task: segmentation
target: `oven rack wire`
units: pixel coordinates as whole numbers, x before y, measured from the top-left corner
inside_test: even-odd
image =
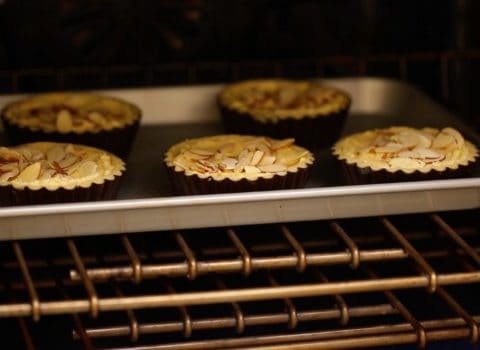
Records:
[[[135,234],[106,237],[96,248],[95,238],[83,238],[1,243],[0,248],[0,308],[0,322],[17,321],[28,350],[30,341],[29,328],[48,323],[49,314],[72,318],[74,326],[73,338],[88,349],[116,347],[93,345],[97,341],[127,337],[134,349],[150,349],[245,348],[262,346],[266,349],[294,345],[294,349],[313,348],[344,348],[417,342],[422,348],[430,341],[463,338],[478,342],[480,310],[469,308],[457,294],[448,291],[462,285],[474,288],[480,281],[480,248],[478,220],[478,210],[468,212],[466,222],[441,214],[419,215],[421,227],[403,227],[410,217],[369,218],[375,229],[355,228],[357,221],[346,220],[270,226],[265,239],[251,243],[250,231],[259,227],[216,229],[213,242],[224,238],[221,244],[214,245],[199,231],[149,233],[138,239]],[[439,299],[444,308],[451,310],[451,317],[416,319],[415,311],[397,296],[405,291],[411,291]],[[175,309],[180,317],[176,320],[142,320],[142,313],[149,308]],[[142,339],[161,334],[180,334],[179,340],[161,345],[140,344]],[[208,330],[234,330],[238,336],[231,338],[199,339],[194,336]],[[251,314],[244,310],[244,304],[267,305],[280,301],[283,309]],[[213,307],[217,304],[228,310],[228,314],[218,316],[206,314],[199,318],[191,309]],[[326,322],[336,320],[340,325],[331,329],[302,331],[302,325]],[[274,329],[262,335],[249,335],[249,329],[285,325],[292,333],[286,334]],[[313,297],[329,299],[330,303],[320,307],[297,307]],[[64,246],[66,254],[41,255],[42,244],[58,247]],[[122,314],[121,322],[103,324],[102,319],[110,314]],[[350,302],[363,294],[374,294],[374,298],[365,303]],[[389,316],[396,317],[395,322],[383,323],[382,319]],[[103,253],[104,243],[116,247]],[[158,242],[166,244],[165,249],[156,250]],[[403,273],[389,273],[390,265]],[[373,319],[379,320],[377,324],[362,323]],[[302,230],[310,231],[306,237]]]

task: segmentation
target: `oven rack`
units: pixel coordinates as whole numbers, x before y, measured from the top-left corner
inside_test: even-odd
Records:
[[[480,244],[479,209],[463,212],[339,220],[175,232],[149,233],[114,236],[5,242],[0,245],[0,329],[15,329],[27,349],[34,349],[39,332],[60,316],[68,341],[84,349],[182,349],[261,348],[265,349],[354,348],[382,345],[417,343],[421,348],[432,341],[463,338],[478,342],[480,309],[474,297],[480,292]],[[435,306],[426,305],[436,300]]]
[[[455,229],[438,213],[421,216],[431,226],[423,230],[401,233],[402,217],[374,218],[369,219],[377,232],[351,235],[345,226],[353,226],[351,220],[312,223],[308,225],[297,224],[242,227],[235,229],[197,230],[171,233],[171,243],[165,235],[145,234],[138,239],[136,235],[107,238],[87,238],[3,243],[0,256],[9,257],[0,264],[6,278],[0,279],[0,293],[25,291],[22,299],[6,302],[0,297],[0,317],[33,317],[36,321],[43,316],[72,313],[90,313],[93,317],[102,312],[137,309],[265,300],[284,297],[289,298],[416,288],[426,288],[432,293],[442,286],[480,282],[480,242],[476,245],[468,244],[468,238],[478,237],[478,228],[461,226]],[[235,280],[240,272],[246,281],[256,272],[295,271],[301,274],[310,268],[325,269],[338,267],[357,275],[325,282],[321,278],[303,283],[272,283],[226,288],[207,287],[203,290],[187,290],[173,294],[169,288],[144,293],[139,287],[127,295],[117,295],[109,288],[109,282],[116,280],[129,288],[142,286],[142,282],[168,277],[176,277],[181,280],[198,280],[215,276],[232,276]],[[462,262],[455,270],[436,271],[432,261],[450,261],[452,254]],[[364,269],[374,270],[390,263],[402,266],[401,273],[382,272],[376,277],[366,276]],[[69,299],[62,292],[53,299],[41,297],[46,291],[59,290],[59,283],[75,291],[75,298]],[[42,255],[38,248],[43,244],[68,254],[55,257]],[[435,235],[447,241],[442,247],[423,243],[434,239]],[[150,250],[151,246],[160,247],[164,251]],[[417,241],[422,243],[421,250],[416,248]],[[108,247],[121,248],[112,252]],[[472,216],[478,215],[478,210],[474,210]],[[249,245],[252,240],[261,242]],[[262,243],[262,238],[271,240]],[[86,256],[81,253],[88,249]],[[406,271],[407,266],[415,267]],[[220,242],[216,247],[209,246]]]

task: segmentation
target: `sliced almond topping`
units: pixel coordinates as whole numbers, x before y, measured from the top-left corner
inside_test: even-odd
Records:
[[[94,175],[97,170],[97,165],[94,161],[88,160],[84,161],[82,161],[69,175],[76,178],[80,178],[87,177],[93,175]]]
[[[264,157],[264,152],[260,151],[255,151],[254,155],[253,156],[251,162],[250,160],[250,165],[255,166],[260,163],[260,160],[261,162],[263,155]]]
[[[47,169],[43,171],[39,178],[39,179],[43,180],[44,179],[48,179],[52,178],[55,174],[56,173],[54,169]]]
[[[209,156],[207,155],[203,155],[195,153],[190,150],[188,150],[184,152],[184,156],[187,158],[194,160],[201,160],[209,158]]]
[[[286,166],[282,164],[272,164],[270,165],[259,165],[258,168],[263,172],[275,173],[278,172],[283,172],[287,170],[287,166]]]
[[[197,155],[209,157],[214,155],[216,153],[209,150],[197,148],[194,148],[190,149],[190,152],[197,154]]]
[[[229,170],[234,170],[238,162],[236,159],[228,157],[224,157],[226,158],[223,158],[220,164],[222,164],[224,168],[224,169]]]
[[[236,146],[235,144],[230,142],[223,145],[219,149],[221,153],[229,157],[233,157],[238,155],[237,151],[236,150]]]
[[[442,153],[426,148],[416,148],[416,149],[409,151],[404,151],[399,153],[398,156],[400,158],[411,158],[425,160],[439,160],[444,158],[444,155]]]
[[[80,158],[72,154],[67,154],[62,160],[58,162],[58,165],[62,168],[66,168],[70,167],[80,160]]]
[[[445,148],[457,142],[456,141],[456,140],[452,135],[442,132],[437,135],[433,141],[432,146],[434,148]]]
[[[65,156],[65,151],[63,146],[55,146],[57,147],[53,147],[47,151],[47,161],[52,162],[56,161],[57,162],[61,161]]]
[[[237,169],[242,168],[245,166],[250,164],[253,157],[253,152],[249,152],[248,150],[245,150],[241,152],[238,158]]]
[[[393,143],[389,143],[384,146],[376,147],[375,148],[375,152],[378,153],[393,153],[401,151],[404,147],[402,144]]]
[[[264,155],[259,164],[260,165],[269,165],[273,164],[276,160],[276,157],[274,155],[268,156],[270,155]]]
[[[253,166],[248,165],[244,167],[244,170],[246,174],[253,174],[262,172],[260,170],[260,169],[254,166]]]
[[[288,138],[282,140],[273,142],[271,147],[273,150],[277,150],[291,145],[295,142],[295,139],[293,138]]]
[[[89,119],[93,122],[100,125],[101,126],[105,126],[103,125],[107,124],[107,120],[105,118],[100,112],[96,111],[93,111],[88,113],[88,119]]]
[[[18,174],[18,171],[8,171],[10,172],[0,173],[0,181],[6,181],[10,180],[10,179]]]
[[[56,123],[57,130],[61,133],[67,133],[72,131],[73,124],[71,115],[69,111],[67,110],[61,110],[58,114],[57,116]]]
[[[181,156],[178,156],[174,159],[173,164],[175,165],[186,170],[189,169],[191,164],[185,157]]]
[[[412,148],[416,146],[420,143],[420,139],[418,135],[410,133],[402,133],[398,135],[396,135],[396,141],[401,144],[405,147],[408,148]]]
[[[30,182],[36,180],[39,176],[41,168],[41,164],[39,161],[28,166],[19,174],[17,178],[19,181],[26,182]]]
[[[0,172],[9,172],[14,170],[18,170],[18,163],[16,162],[8,162],[10,163],[6,163],[0,166]]]
[[[447,127],[442,130],[442,133],[444,133],[452,136],[452,138],[453,136],[458,147],[462,147],[464,144],[464,139],[460,132],[453,128]]]

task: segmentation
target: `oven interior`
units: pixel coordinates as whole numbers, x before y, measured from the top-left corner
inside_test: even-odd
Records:
[[[408,344],[433,347],[468,346],[478,342],[480,315],[479,292],[480,236],[479,209],[462,211],[235,227],[0,242],[0,325],[3,346],[13,349],[216,349],[220,348],[305,349],[365,348],[382,346],[396,348]],[[172,0],[110,1],[0,1],[0,94],[10,94],[62,90],[81,90],[223,83],[243,79],[266,77],[308,78],[377,76],[401,80],[417,86],[465,120],[472,127],[480,130],[479,90],[476,79],[480,72],[480,2],[469,0],[384,2],[379,0],[313,1]]]

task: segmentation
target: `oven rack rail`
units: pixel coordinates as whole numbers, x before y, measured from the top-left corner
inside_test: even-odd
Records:
[[[373,218],[383,228],[386,237],[367,234],[353,239],[339,221],[326,222],[336,240],[332,241],[331,236],[319,237],[313,243],[328,251],[312,254],[296,237],[297,233],[287,225],[278,225],[280,243],[274,243],[273,247],[290,247],[290,251],[280,254],[269,245],[251,247],[241,240],[244,235],[236,233],[236,229],[227,229],[222,234],[227,236],[231,243],[231,247],[219,249],[224,253],[234,248],[231,259],[205,260],[196,256],[198,247],[192,248],[187,242],[196,232],[172,233],[177,246],[177,251],[169,254],[181,254],[179,263],[144,263],[144,254],[132,242],[133,236],[119,236],[124,252],[116,255],[117,266],[104,267],[106,256],[83,256],[75,239],[57,240],[66,245],[69,256],[57,259],[45,256],[43,261],[31,259],[23,251],[24,242],[5,243],[2,248],[12,251],[13,261],[6,261],[0,264],[0,272],[13,276],[11,281],[0,279],[0,318],[11,317],[31,317],[38,321],[42,316],[75,313],[89,313],[94,317],[104,312],[150,308],[244,302],[273,299],[356,293],[401,289],[426,288],[433,293],[442,286],[476,283],[480,282],[480,247],[468,244],[468,235],[475,237],[478,233],[475,228],[456,230],[438,214],[429,214],[424,217],[436,227],[436,232],[448,242],[446,249],[420,251],[415,248],[415,240],[428,238],[429,232],[401,232],[390,218]],[[292,284],[276,283],[270,278],[267,285],[230,288],[217,286],[198,291],[190,290],[176,292],[171,287],[148,293],[142,292],[142,282],[154,279],[176,276],[184,279],[195,280],[205,276],[236,275],[241,272],[246,278],[255,271],[283,269],[303,272],[310,268],[322,269],[331,266],[343,266],[352,271],[361,271],[382,265],[391,261],[416,267],[406,275],[366,277],[326,281],[324,276],[312,282]],[[444,272],[435,271],[431,263],[432,259],[449,260],[451,255],[460,260],[462,269]],[[107,296],[99,293],[98,289],[112,284],[113,280],[128,284],[135,291],[125,295],[110,291]],[[389,239],[395,244],[389,248],[359,248],[366,243]],[[2,292],[9,295],[24,290],[22,301],[17,295],[14,300],[4,301],[1,296]],[[51,290],[56,291],[54,299],[43,300],[40,296]],[[75,288],[75,297],[71,298],[61,290]],[[42,275],[41,279],[32,277],[38,269]],[[257,253],[273,249],[273,255]],[[123,258],[127,265],[117,264]],[[119,238],[109,238],[109,243]],[[474,218],[479,211],[473,211]]]

